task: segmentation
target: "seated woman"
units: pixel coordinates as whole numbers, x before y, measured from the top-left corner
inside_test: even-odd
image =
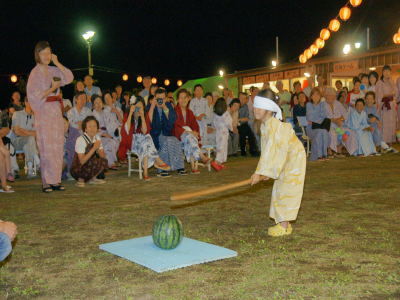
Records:
[[[173,132],[176,137],[182,142],[183,149],[186,159],[191,165],[192,174],[199,174],[200,172],[196,163],[194,162],[201,159],[204,164],[208,163],[210,159],[205,156],[201,151],[199,146],[200,132],[199,126],[193,113],[188,106],[189,99],[187,90],[182,89],[177,92],[178,105],[175,108],[176,115],[176,119]]]
[[[372,133],[374,143],[376,147],[380,147],[381,151],[388,153],[398,152],[396,150],[385,143],[382,138],[382,123],[378,114],[376,104],[375,98],[375,94],[372,90],[366,93],[365,98],[366,105],[364,109],[367,115],[368,119],[368,124],[374,129]]]
[[[97,134],[99,130],[99,124],[97,120],[94,116],[89,116],[84,119],[82,123],[82,129],[84,133],[76,141],[74,158],[70,172],[73,178],[77,179],[77,187],[84,187],[86,182],[90,184],[102,184],[106,182],[95,177],[99,175],[107,168],[107,162],[101,141]]]
[[[367,115],[364,109],[365,103],[363,99],[359,99],[355,101],[355,109],[350,109],[349,117],[346,121],[346,126],[355,132],[358,144],[358,148],[353,155],[363,156],[376,155],[376,149],[373,140],[372,135],[373,129],[368,123]]]
[[[117,170],[117,165],[116,167],[117,159],[117,153],[120,143],[118,138],[114,137],[115,127],[114,117],[109,111],[104,109],[104,105],[103,101],[101,97],[97,95],[92,95],[93,111],[93,115],[97,120],[99,122],[100,130],[99,134],[101,138],[102,143],[107,158],[108,164],[109,169],[113,170]]]
[[[155,97],[147,106],[149,118],[151,122],[151,129],[150,133],[156,148],[159,152],[160,158],[171,167],[171,170],[176,170],[179,175],[187,175],[187,174],[184,168],[184,162],[182,152],[181,144],[177,138],[173,134],[174,125],[176,118],[176,114],[172,105],[166,102],[166,93],[164,89],[159,88],[156,92]],[[158,174],[162,177],[166,177],[170,176],[167,171],[163,171]]]
[[[122,139],[127,142],[127,144],[131,145],[131,149],[133,153],[137,154],[143,163],[143,177],[145,181],[150,180],[148,173],[148,169],[154,165],[154,167],[160,170],[167,171],[171,168],[161,160],[155,147],[150,133],[151,128],[149,118],[144,112],[145,104],[143,97],[137,96],[135,103],[130,106],[129,114],[128,115],[121,130]]]
[[[11,168],[10,153],[9,151],[3,143],[1,136],[0,138],[0,174],[1,188],[0,192],[9,193],[10,193],[14,192],[11,186],[7,185],[7,181],[14,182],[14,176],[12,175]]]
[[[329,134],[330,126],[330,121],[327,117],[326,104],[325,102],[321,102],[321,91],[317,88],[313,88],[310,94],[311,102],[307,103],[306,108],[306,115],[308,123],[307,130],[307,134],[311,140],[311,154],[310,161],[323,160],[327,160],[327,150],[329,146],[330,140]]]
[[[293,111],[293,121],[295,125],[295,127],[294,128],[296,133],[302,133],[302,131],[299,123],[297,117],[306,117],[306,109],[307,97],[304,92],[299,92],[301,93],[297,94],[297,104],[294,104]],[[294,97],[293,100],[295,100]],[[295,101],[292,102],[295,103]]]
[[[71,109],[67,112],[67,117],[71,126],[81,131],[82,133],[82,121],[87,117],[92,115],[92,111],[87,107],[85,106],[87,101],[87,95],[83,92],[78,92],[75,96],[76,101],[76,105]]]
[[[331,121],[331,127],[329,132],[330,138],[330,148],[328,149],[328,153],[339,157],[342,156],[343,146],[346,148],[347,152],[351,155],[358,149],[357,140],[354,133],[349,129],[344,126],[344,123],[347,118],[348,114],[343,106],[340,102],[336,100],[336,92],[334,88],[330,87],[325,87],[325,96],[326,100],[327,116]],[[346,136],[342,132],[347,132]]]
[[[77,138],[80,136],[80,131],[75,128],[69,125],[69,121],[67,117],[63,116],[64,120],[64,135],[65,139],[64,148],[64,159],[63,170],[62,179],[69,179],[71,178],[70,171],[75,153],[75,146]]]

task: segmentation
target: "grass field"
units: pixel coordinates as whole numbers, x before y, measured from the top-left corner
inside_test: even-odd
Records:
[[[379,157],[363,158],[346,158],[308,164],[304,195],[301,209],[292,236],[271,239],[266,233],[267,227],[273,224],[268,215],[272,182],[266,182],[251,188],[243,188],[212,198],[203,198],[188,202],[180,202],[173,207],[168,199],[171,193],[188,191],[246,179],[251,175],[257,163],[257,159],[233,159],[227,164],[229,168],[219,174],[205,170],[199,175],[190,175],[185,177],[155,178],[149,182],[140,182],[137,177],[127,178],[125,170],[110,174],[106,185],[79,189],[71,183],[66,184],[67,192],[48,195],[41,193],[39,180],[30,181],[20,180],[14,186],[17,192],[9,195],[0,194],[0,218],[18,223],[19,233],[12,256],[0,266],[0,299],[38,298],[45,299],[322,299],[400,299],[400,154],[390,154]],[[157,216],[174,213],[182,220],[186,236],[232,249],[239,253],[238,257],[159,274],[97,249],[99,244],[151,234],[152,225]]]

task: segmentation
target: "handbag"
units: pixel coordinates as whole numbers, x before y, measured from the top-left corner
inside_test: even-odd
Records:
[[[326,129],[324,130],[330,131],[331,121],[330,119],[326,118],[325,118],[321,124],[316,123],[312,122],[312,129]]]

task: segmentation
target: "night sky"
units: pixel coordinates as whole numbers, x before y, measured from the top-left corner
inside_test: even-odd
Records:
[[[80,34],[92,28],[96,33],[92,51],[93,64],[127,72],[131,77],[128,87],[134,87],[136,74],[149,74],[160,78],[189,79],[216,75],[219,69],[223,68],[229,73],[240,70],[269,65],[275,54],[275,36],[280,36],[280,62],[296,61],[299,54],[317,38],[320,30],[328,24],[346,2],[345,0],[320,0],[232,1],[153,1],[149,0],[113,1],[17,1],[2,1],[0,15],[1,40],[0,89],[2,102],[7,101],[13,87],[5,75],[13,73],[28,74],[34,65],[33,50],[35,43],[40,40],[48,40],[62,63],[71,69],[87,67],[87,49]],[[352,16],[329,41],[317,57],[340,53],[344,43],[359,40],[365,44],[366,26],[371,28],[371,47],[391,45],[393,35],[400,26],[400,0],[364,0],[361,6],[352,10]],[[102,73],[94,71],[101,87],[110,87],[120,80],[122,74]],[[83,78],[83,72],[74,72],[77,78]]]

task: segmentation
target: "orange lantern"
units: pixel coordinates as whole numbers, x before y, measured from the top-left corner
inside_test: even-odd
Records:
[[[304,55],[307,59],[307,60],[311,58],[312,56],[312,51],[310,49],[306,49],[303,54],[304,54]]]
[[[336,19],[332,19],[329,24],[329,30],[333,32],[337,32],[340,28],[340,21]]]
[[[143,79],[142,76],[138,76],[137,78],[137,82],[140,83],[144,80]]]
[[[178,80],[177,83],[177,85],[178,87],[182,86],[183,83],[182,80]]]
[[[325,45],[325,41],[323,39],[319,38],[317,40],[316,38],[315,45],[320,49],[322,49]]]
[[[127,81],[129,78],[130,77],[126,74],[122,74],[124,75],[122,77],[123,81]]]
[[[400,33],[396,33],[393,37],[393,40],[395,44],[400,44]]]
[[[345,6],[341,8],[339,14],[340,18],[344,21],[347,21],[351,16],[351,9],[349,7]]]
[[[170,82],[167,78],[164,82],[165,87],[166,86],[169,86],[170,84]]]
[[[151,80],[152,85],[153,84],[156,84],[157,82],[157,78],[153,77]]]
[[[354,7],[358,7],[360,4],[361,6],[362,0],[350,0],[351,5]]]
[[[325,41],[329,39],[330,37],[330,31],[327,29],[325,28],[321,30],[320,34],[320,38]]]
[[[16,83],[18,81],[18,77],[17,76],[13,74],[12,76],[11,74],[10,80],[12,83]]]
[[[300,64],[301,63],[303,64],[307,62],[307,59],[305,55],[303,54],[302,53],[299,57]]]
[[[310,49],[313,55],[317,55],[319,50],[317,46],[314,44],[313,43],[310,47]]]

